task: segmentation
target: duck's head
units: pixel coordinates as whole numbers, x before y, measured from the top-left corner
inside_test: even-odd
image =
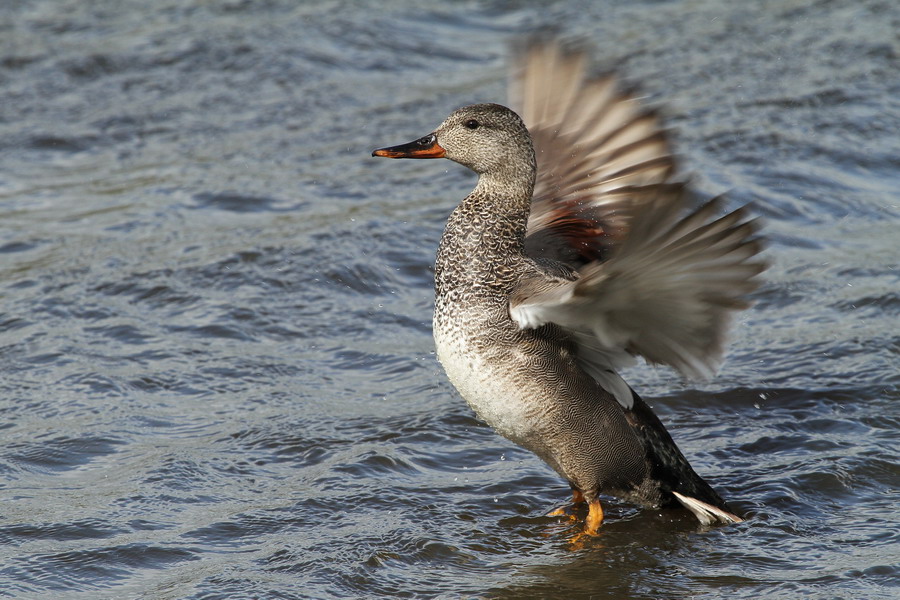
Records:
[[[497,104],[477,104],[457,109],[432,133],[406,144],[375,150],[373,156],[396,158],[447,158],[468,167],[480,175],[491,174],[495,175],[534,176],[534,153],[530,135],[520,117],[513,110]]]

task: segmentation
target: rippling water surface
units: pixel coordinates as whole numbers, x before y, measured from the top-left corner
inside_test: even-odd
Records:
[[[641,2],[629,5],[580,2],[354,3],[11,0],[0,9],[0,598],[696,598],[889,598],[898,596],[900,301],[898,224],[900,176],[900,11],[893,2]],[[667,370],[636,367],[626,377],[654,406],[696,468],[751,518],[738,526],[702,529],[680,512],[643,511],[612,501],[600,535],[578,551],[567,546],[572,525],[542,515],[568,498],[567,486],[541,462],[480,425],[449,385],[433,355],[430,322],[433,254],[448,212],[473,184],[473,175],[446,161],[393,162],[370,159],[370,149],[423,136],[459,104],[502,100],[508,41],[543,24],[592,41],[600,68],[619,67],[667,110],[686,169],[704,195],[730,191],[732,206],[751,201],[767,221],[769,281],[735,325],[729,357],[715,381],[688,385]]]

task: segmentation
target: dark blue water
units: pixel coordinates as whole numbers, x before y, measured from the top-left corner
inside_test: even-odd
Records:
[[[354,3],[11,0],[0,8],[0,598],[697,598],[898,598],[900,441],[900,224],[900,12],[892,2],[641,2],[629,5],[579,2]],[[475,180],[465,169],[444,161],[389,163],[370,158],[371,149],[425,135],[454,107],[478,101],[503,101],[506,45],[518,35],[546,23],[593,42],[600,68],[618,67],[666,110],[684,166],[702,195],[730,191],[731,206],[752,202],[769,238],[767,283],[734,327],[728,359],[714,381],[688,385],[665,369],[637,366],[625,376],[652,404],[697,469],[750,518],[737,526],[703,529],[682,513],[646,511],[610,501],[601,534],[576,552],[567,544],[573,525],[541,515],[568,499],[568,487],[542,463],[478,423],[447,382],[434,357],[430,329],[432,261],[445,218]]]

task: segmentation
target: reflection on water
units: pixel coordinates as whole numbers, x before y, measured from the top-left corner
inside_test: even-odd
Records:
[[[898,54],[891,6],[882,3],[721,6],[716,2],[614,5],[491,3],[443,6],[396,2],[347,10],[342,4],[134,2],[35,1],[0,5],[0,214],[0,428],[4,441],[0,455],[0,594],[12,597],[171,598],[574,597],[891,598],[900,560],[896,527],[898,314],[896,228]],[[727,362],[716,379],[695,389],[661,368],[635,367],[626,377],[652,403],[696,468],[751,519],[734,527],[702,529],[680,512],[644,511],[611,501],[600,535],[578,553],[569,550],[570,522],[542,516],[568,498],[568,487],[536,459],[477,422],[447,382],[434,358],[430,327],[433,253],[448,213],[474,181],[456,165],[425,161],[386,171],[368,156],[372,148],[411,139],[463,103],[503,100],[506,43],[543,22],[592,40],[604,67],[620,66],[655,101],[664,101],[688,170],[702,194],[730,191],[732,205],[750,201],[767,220],[769,281],[736,325]]]

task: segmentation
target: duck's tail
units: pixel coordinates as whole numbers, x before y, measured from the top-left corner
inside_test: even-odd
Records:
[[[698,520],[704,525],[709,525],[716,522],[727,523],[736,523],[744,521],[740,517],[710,504],[688,496],[672,491],[673,496],[686,508],[695,515]]]
[[[704,526],[718,522],[725,523],[737,523],[744,520],[735,514],[724,500],[706,481],[695,472],[660,421],[645,402],[632,390],[634,403],[631,409],[625,409],[626,416],[636,433],[642,440],[650,470],[649,475],[662,495],[661,500],[664,504],[668,500],[675,504],[679,504],[691,512]]]

